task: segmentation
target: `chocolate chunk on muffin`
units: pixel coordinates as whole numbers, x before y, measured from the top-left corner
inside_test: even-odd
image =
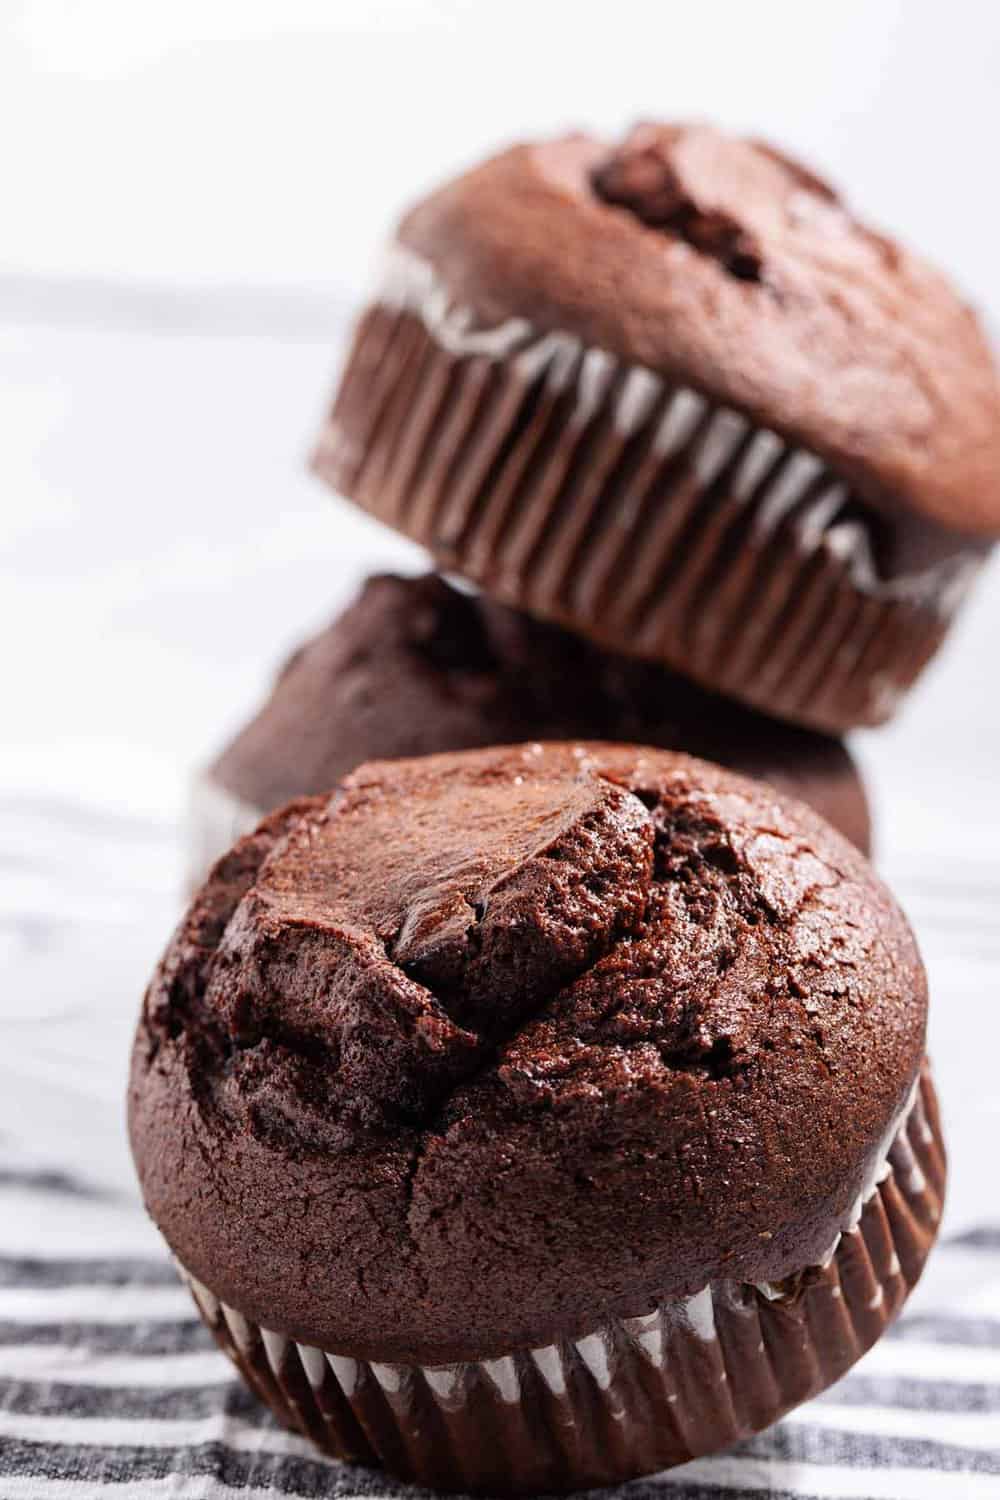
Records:
[[[266,704],[198,780],[192,802],[192,869],[198,881],[238,835],[253,829],[267,811],[293,797],[329,791],[351,768],[368,759],[409,756],[523,741],[592,739],[629,741],[687,751],[765,780],[805,800],[867,853],[871,837],[863,781],[845,746],[837,740],[773,720],[700,688],[665,668],[598,648],[583,638],[479,596],[459,591],[437,575],[416,578],[377,576],[367,580],[358,599],[324,631],[298,649],[284,667]]]
[[[917,1278],[936,1231],[945,1176],[939,1125],[925,1064],[926,980],[907,922],[859,852],[802,804],[715,766],[662,750],[593,744],[508,747],[361,766],[332,796],[302,801],[272,815],[217,864],[176,933],[147,993],[135,1046],[130,1094],[130,1136],[145,1198],[220,1343],[277,1413],[332,1452],[448,1488],[528,1493],[612,1482],[710,1451],[763,1426],[837,1377],[879,1336]]]
[[[401,221],[383,280],[361,322],[314,464],[336,489],[430,549],[437,560],[506,602],[584,633],[608,648],[655,660],[769,713],[831,731],[886,720],[934,652],[1000,524],[1000,382],[978,321],[939,274],[891,240],[860,223],[827,184],[775,149],[697,125],[642,125],[616,147],[583,135],[509,149],[430,195]]]

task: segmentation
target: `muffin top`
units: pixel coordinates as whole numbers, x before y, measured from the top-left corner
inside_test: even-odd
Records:
[[[253,807],[266,810],[299,795],[326,792],[360,762],[523,741],[593,739],[626,741],[685,750],[766,780],[808,802],[865,851],[870,843],[870,823],[862,782],[842,742],[771,719],[708,692],[657,665],[599,649],[581,637],[477,595],[459,591],[435,574],[414,578],[381,575],[368,579],[358,599],[324,631],[298,649],[284,666],[267,703],[211,766],[211,777]]]
[[[180,1261],[218,1295],[264,1325],[336,1352],[428,1363],[484,1357],[587,1332],[610,1314],[641,1315],[659,1298],[694,1294],[713,1278],[775,1282],[823,1259],[869,1189],[917,1076],[924,1045],[927,988],[908,924],[861,855],[808,809],[759,785],[680,754],[622,746],[565,744],[476,751],[360,767],[331,798],[301,801],[273,815],[218,863],[175,934],[147,993],[135,1048],[130,1096],[130,1136],[148,1207]]]
[[[400,225],[399,240],[432,264],[448,292],[488,323],[516,317],[543,331],[562,331],[702,391],[821,455],[868,499],[891,513],[902,509],[969,536],[1000,534],[1000,379],[976,317],[940,274],[889,238],[860,223],[823,179],[768,145],[726,135],[701,124],[643,124],[616,147],[583,134],[510,148],[440,189],[413,208]]]

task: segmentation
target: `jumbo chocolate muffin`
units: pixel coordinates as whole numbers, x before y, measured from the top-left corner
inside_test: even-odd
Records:
[[[217,865],[175,935],[147,993],[133,1056],[129,1130],[145,1198],[221,1345],[277,1413],[332,1452],[447,1488],[532,1492],[610,1482],[710,1451],[761,1427],[841,1374],[881,1334],[919,1275],[938,1223],[945,1172],[934,1095],[924,1067],[926,980],[907,922],[859,853],[802,804],[711,765],[668,752],[617,746],[534,745],[363,765],[334,793],[277,811]]]
[[[361,320],[314,466],[339,491],[430,549],[441,565],[465,575],[502,600],[585,633],[609,648],[656,660],[772,714],[832,731],[884,721],[942,641],[954,611],[1000,525],[1000,383],[980,327],[944,279],[915,256],[858,222],[826,183],[774,149],[698,126],[642,125],[617,147],[582,135],[508,150],[434,193],[403,218],[372,304]]]
[[[193,874],[199,882],[211,863],[273,808],[297,796],[326,792],[360,762],[528,740],[598,739],[634,742],[688,751],[768,781],[806,801],[867,853],[871,829],[863,783],[845,746],[834,739],[772,720],[702,689],[659,666],[599,649],[580,637],[484,598],[460,592],[436,575],[415,578],[379,576],[368,579],[358,599],[324,631],[298,649],[284,666],[266,703],[196,783],[191,808]]]

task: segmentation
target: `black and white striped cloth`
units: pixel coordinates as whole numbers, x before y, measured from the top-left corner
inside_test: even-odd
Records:
[[[192,1305],[132,1198],[6,1154],[0,1140],[0,1500],[272,1500],[276,1497],[399,1496],[416,1493],[380,1474],[325,1461],[307,1443],[283,1431],[244,1389],[195,1316]],[[627,1487],[630,1500],[659,1494],[693,1500],[812,1496],[830,1500],[973,1500],[1000,1497],[1000,1225],[945,1238],[910,1309],[853,1373],[824,1396],[793,1413],[775,1428],[731,1451]],[[38,1250],[25,1253],[29,1225],[39,1225]]]

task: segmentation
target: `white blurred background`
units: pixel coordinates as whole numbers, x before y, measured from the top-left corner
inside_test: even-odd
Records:
[[[788,142],[850,186],[856,203],[954,269],[978,302],[995,300],[997,206],[995,154],[1000,132],[1000,16],[989,0],[630,0],[607,6],[572,0],[156,0],[5,0],[6,33],[0,57],[0,134],[5,142],[2,263],[9,272],[152,282],[169,287],[267,287],[300,301],[304,288],[336,300],[357,291],[379,233],[398,204],[507,137],[587,125],[614,132],[636,117],[707,116]]]
[[[187,776],[254,707],[277,659],[294,640],[326,619],[371,567],[419,567],[419,553],[324,493],[304,472],[304,456],[332,383],[348,317],[365,285],[384,230],[407,199],[503,140],[585,124],[615,134],[637,117],[704,116],[775,138],[841,182],[861,210],[946,265],[981,309],[1000,318],[996,149],[1000,136],[1000,6],[981,0],[620,0],[611,7],[574,0],[285,0],[0,0],[0,619],[5,659],[0,742],[0,1021],[0,1131],[30,1138],[32,1151],[56,1160],[70,1131],[92,1136],[89,1170],[127,1183],[119,1108],[128,1033],[146,974],[176,913]],[[933,1037],[955,1144],[953,1215],[983,1213],[975,1145],[1000,1129],[993,1061],[1000,1041],[1000,795],[998,791],[1000,575],[994,565],[938,663],[890,730],[857,739],[876,800],[880,862],[915,920],[936,987]]]

